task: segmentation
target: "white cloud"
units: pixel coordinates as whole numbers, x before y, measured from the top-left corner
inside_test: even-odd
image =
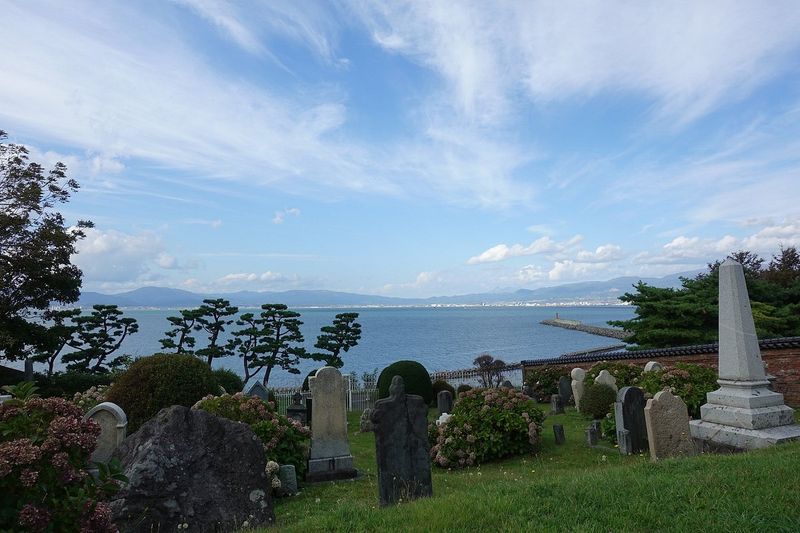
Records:
[[[185,224],[198,225],[205,225],[210,227],[216,229],[222,226],[222,219],[210,219],[212,220],[191,218],[189,219],[183,219],[181,222]]]
[[[576,257],[578,262],[591,263],[606,263],[619,260],[623,258],[622,248],[619,245],[609,244],[598,246],[594,252],[583,250],[579,251]]]
[[[273,224],[281,224],[284,222],[287,215],[294,216],[299,216],[301,212],[299,208],[290,208],[279,211],[276,211],[274,216],[272,220]]]
[[[227,274],[217,279],[216,284],[224,286],[228,286],[236,284],[250,284],[257,283],[260,285],[269,285],[277,283],[284,283],[295,284],[301,280],[297,275],[286,275],[271,271],[267,271],[260,274],[254,273],[233,273]]]
[[[547,278],[547,272],[540,265],[524,265],[516,274],[516,280],[524,284],[541,281]]]
[[[551,281],[562,281],[576,279],[582,279],[590,274],[600,272],[608,268],[608,263],[590,263],[578,262],[571,260],[566,260],[562,261],[556,261],[551,269],[548,273],[548,279]]]
[[[575,235],[570,240],[559,242],[554,240],[548,236],[544,236],[534,241],[530,244],[526,246],[519,244],[514,244],[510,246],[505,244],[499,244],[490,248],[478,255],[468,259],[467,264],[477,264],[502,261],[514,257],[544,254],[551,254],[562,253],[575,247],[584,239],[581,235]]]
[[[77,243],[78,254],[71,259],[83,271],[86,284],[90,285],[107,282],[129,282],[144,281],[153,275],[153,266],[164,262],[168,256],[164,252],[165,247],[160,237],[155,232],[143,232],[133,235],[113,230],[101,230],[97,228],[84,229],[86,237]]]

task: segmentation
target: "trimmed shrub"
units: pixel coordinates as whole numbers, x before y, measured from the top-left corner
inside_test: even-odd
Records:
[[[611,408],[616,401],[617,394],[612,387],[604,384],[596,384],[592,382],[586,384],[583,397],[580,402],[580,410],[583,414],[591,416],[594,419],[603,419],[611,410]]]
[[[297,421],[278,414],[273,406],[256,397],[249,397],[241,393],[232,395],[226,394],[219,396],[206,396],[194,405],[192,409],[200,409],[224,418],[248,424],[264,444],[267,461],[272,460],[280,464],[293,464],[300,479],[305,475],[307,464],[308,441],[310,437],[310,430]]]
[[[545,365],[536,368],[526,373],[525,378],[525,384],[533,389],[533,396],[537,402],[546,403],[550,401],[550,396],[559,393],[558,387],[559,379],[563,376],[569,376],[569,371],[562,367],[558,366]]]
[[[457,390],[457,396],[460,396],[461,394],[470,390],[472,390],[473,387],[467,384],[462,384],[457,387],[456,392]]]
[[[438,396],[438,393],[444,390],[448,390],[451,394],[454,400],[456,399],[456,392],[455,388],[444,380],[435,380],[432,384],[434,403],[435,403]]]
[[[627,386],[640,386],[638,382],[644,368],[631,363],[623,363],[602,361],[595,364],[586,372],[585,383],[587,384],[592,383],[602,370],[608,370],[611,375],[615,378],[617,387],[620,388]]]
[[[304,380],[302,384],[301,390],[304,391],[308,391],[310,390],[309,381],[310,377],[314,376],[318,369],[315,369],[310,372],[307,375]]]
[[[212,373],[217,384],[224,389],[226,393],[233,394],[238,392],[242,392],[244,385],[243,381],[240,376],[233,371],[228,369],[220,368],[212,371]]]
[[[413,394],[421,396],[426,404],[430,405],[434,398],[432,385],[429,373],[424,366],[415,361],[405,360],[393,363],[384,369],[379,376],[377,385],[379,398],[385,398],[389,396],[389,389],[393,377],[397,375],[403,378],[405,385],[405,390],[407,394]]]
[[[44,397],[54,397],[73,398],[76,393],[83,393],[92,387],[107,386],[111,384],[120,373],[94,373],[71,371],[55,373],[49,378],[43,375],[36,376],[37,385],[39,388],[39,394]]]
[[[180,354],[155,354],[135,361],[128,370],[119,376],[107,394],[107,400],[117,404],[125,411],[128,418],[128,431],[133,432],[162,409],[174,405],[190,407],[204,396],[218,392],[218,386],[213,374],[206,364],[193,356]]]
[[[719,388],[717,372],[713,368],[691,363],[676,363],[674,367],[668,367],[661,371],[646,372],[642,374],[638,384],[646,393],[653,395],[666,388],[679,397],[686,403],[689,413],[694,418],[698,418],[700,414],[700,406],[706,403],[706,394]]]
[[[0,531],[81,531],[104,532],[117,531],[111,520],[111,509],[106,501],[118,488],[116,480],[124,481],[115,466],[101,468],[99,480],[95,481],[85,469],[97,442],[101,427],[94,421],[84,421],[82,409],[62,398],[36,398],[28,383],[27,395],[15,394],[26,385],[21,384],[10,391],[18,397],[0,404]]]
[[[454,405],[452,416],[447,423],[429,429],[429,435],[435,435],[430,452],[434,464],[441,467],[462,467],[476,465],[510,456],[538,452],[544,413],[538,409],[532,399],[517,390],[500,388],[496,389],[473,389],[462,394]]]

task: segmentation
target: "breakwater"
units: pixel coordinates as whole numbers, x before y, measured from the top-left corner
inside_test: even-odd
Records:
[[[595,335],[613,338],[623,340],[631,333],[621,329],[596,326],[584,324],[577,320],[572,320],[556,318],[542,320],[539,324],[552,326],[579,331]]]

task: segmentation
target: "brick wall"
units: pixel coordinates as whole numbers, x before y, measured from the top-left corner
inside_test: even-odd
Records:
[[[768,373],[775,376],[774,385],[775,390],[783,394],[786,404],[792,407],[800,408],[800,348],[789,348],[787,349],[762,349],[761,354],[766,365]],[[613,358],[613,362],[632,363],[642,367],[650,360],[657,361],[666,366],[670,366],[678,362],[694,363],[716,368],[718,363],[718,354],[714,353],[686,355],[667,355],[644,359],[639,358],[623,359]],[[570,371],[574,368],[579,367],[586,369],[590,368],[595,362],[584,362],[582,363],[569,363],[551,364],[551,366],[560,366]],[[524,368],[531,369],[536,367],[532,365]]]

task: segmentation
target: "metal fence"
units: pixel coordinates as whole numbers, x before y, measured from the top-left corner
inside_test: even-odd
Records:
[[[431,374],[431,381],[441,380],[445,381],[454,387],[464,384],[474,387],[478,387],[483,386],[483,371],[475,368],[457,370],[435,372]],[[500,376],[500,381],[509,380],[514,387],[523,387],[523,374],[521,364],[515,364],[513,365],[508,365],[499,370]]]

